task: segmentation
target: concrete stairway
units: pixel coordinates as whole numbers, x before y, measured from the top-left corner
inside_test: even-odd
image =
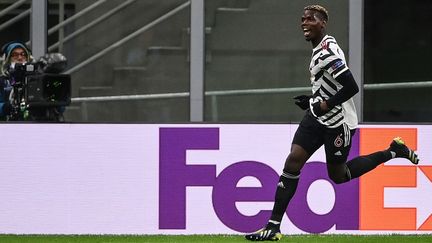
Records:
[[[293,6],[292,1],[278,0],[261,1],[257,0],[228,0],[224,1],[206,1],[206,63],[205,84],[206,90],[252,89],[309,86],[309,80],[307,67],[310,60],[310,44],[304,41],[299,29],[299,14],[303,6]],[[189,11],[183,11],[151,31],[130,42],[127,46],[112,53],[115,58],[109,58],[108,62],[96,62],[91,68],[75,76],[83,80],[74,92],[78,97],[184,92],[189,91],[189,68],[188,55],[189,37],[188,33],[189,19]],[[80,106],[66,111],[67,120],[75,121],[164,122],[178,121],[186,123],[189,119],[189,98],[164,99],[154,100],[106,102],[87,103],[83,115],[79,115]],[[271,95],[233,96],[218,97],[216,104],[210,97],[206,97],[206,120],[229,121],[298,121],[303,113],[293,105],[292,98],[295,94],[269,94]],[[88,76],[96,75],[94,70],[102,70],[97,79],[87,84]],[[346,43],[345,39],[341,38],[342,44]],[[123,63],[111,60],[123,60]]]

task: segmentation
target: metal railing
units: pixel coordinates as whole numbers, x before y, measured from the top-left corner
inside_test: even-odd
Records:
[[[53,27],[48,30],[48,35],[52,34],[53,33],[68,24],[71,23],[87,13],[96,8],[102,4],[106,2],[106,0],[98,0],[98,1],[92,4],[80,11],[74,15],[70,17]]]
[[[128,41],[138,36],[153,27],[172,16],[190,5],[190,1],[188,1],[173,9],[167,13],[154,20],[148,24],[139,29],[120,40],[114,43],[113,44],[94,55],[90,57],[86,60],[78,64],[72,68],[66,71],[65,74],[70,74],[75,72],[91,63],[107,54],[113,50],[119,47]]]
[[[76,37],[80,34],[97,24],[111,16],[137,0],[128,0],[104,14],[95,20],[77,30],[64,38],[59,38],[59,41],[48,48],[48,51],[52,51],[60,46],[64,43]],[[107,1],[108,0],[98,0],[98,1],[90,5],[78,12],[74,15],[56,25],[48,30],[48,35],[55,33],[55,32],[63,29],[66,25],[71,23],[91,11],[95,9]],[[0,31],[8,27],[26,17],[31,14],[31,8],[22,12],[18,15],[11,19],[0,25]],[[20,0],[0,12],[0,17],[6,15],[6,14],[27,2],[29,0]],[[29,45],[31,41],[27,41],[26,44]]]
[[[67,25],[78,19],[89,12],[95,9],[106,2],[108,0],[98,0],[65,20],[63,20],[61,16],[58,24],[48,30],[48,35],[55,33],[56,31],[60,31],[59,36],[59,41],[56,43],[48,47],[48,51],[52,51],[57,48],[61,47],[63,43],[71,40],[97,24],[115,14],[132,3],[136,2],[136,0],[127,0],[102,15],[89,23],[81,27],[72,33],[65,37],[62,36],[63,32],[61,30]],[[111,51],[119,47],[123,44],[148,30],[158,24],[187,7],[191,4],[190,0],[186,2],[158,18],[124,38],[114,43],[83,62],[65,72],[69,74],[74,72],[105,55]],[[31,14],[31,8],[22,12],[16,16],[0,25],[0,31],[10,26]],[[19,0],[6,8],[0,12],[0,17],[4,16],[20,6],[29,1],[27,0]],[[59,5],[64,3],[63,1],[59,1]],[[27,41],[26,44],[29,45],[31,41]],[[60,11],[64,6],[59,6]]]
[[[7,14],[11,11],[15,9],[24,4],[27,0],[19,0],[7,7],[1,11],[0,12],[0,18]]]
[[[31,14],[31,10],[29,9],[22,12],[16,16],[12,18],[0,25],[0,31],[10,26],[24,18]],[[19,7],[27,2],[27,0],[21,0],[12,4],[0,12],[0,17],[2,17],[6,15],[12,11]]]
[[[62,28],[66,25],[74,21],[92,10],[93,10],[99,6],[107,1],[108,0],[98,0],[98,1],[92,4],[78,12],[74,15],[64,21],[61,22],[48,30],[48,35],[49,35],[57,31]],[[24,11],[0,25],[0,31],[14,24],[22,19],[26,17],[31,14],[31,9],[28,9]],[[29,1],[27,0],[19,0],[9,6],[1,11],[0,13],[0,17],[2,17],[8,14],[12,11],[16,9],[27,2]],[[26,44],[29,45],[31,41],[27,41]]]
[[[67,75],[77,71],[119,47],[128,41],[134,38],[167,19],[190,5],[191,1],[186,2],[175,8],[144,26],[127,36],[107,47],[98,53],[65,72]],[[217,109],[217,97],[221,96],[269,94],[275,94],[301,92],[310,92],[310,87],[294,87],[292,88],[247,89],[239,90],[206,91],[204,95],[211,98],[212,108]],[[170,99],[173,98],[184,98],[190,96],[190,92],[179,92],[177,93],[145,94],[139,95],[126,95],[110,96],[88,97],[80,97],[72,98],[72,103],[134,100]],[[59,39],[59,41],[48,48],[50,52],[64,43],[76,37],[97,24],[108,18],[137,0],[127,0],[89,23],[81,27],[74,32],[63,38]],[[363,86],[364,90],[380,90],[410,88],[427,88],[432,87],[432,81],[424,81],[422,82],[388,83],[374,84],[366,84]],[[106,2],[106,0],[98,0],[65,20],[48,30],[48,34],[52,34],[63,29],[67,24],[71,23],[84,15],[94,9]],[[22,12],[13,18],[0,25],[0,31],[8,27],[30,14],[31,8]],[[9,6],[0,12],[0,17],[4,16],[29,1],[27,0],[19,0]],[[62,5],[65,2],[61,1]]]
[[[183,98],[189,96],[189,92],[179,92],[177,93],[166,93],[152,94],[130,95],[107,96],[89,97],[82,97],[72,98],[72,103],[89,102],[113,101],[136,100],[160,99],[175,98]],[[293,87],[291,88],[279,88],[257,89],[232,90],[210,91],[205,91],[205,96],[219,96],[242,95],[270,94],[290,93],[299,92],[310,92],[312,87]],[[363,84],[364,90],[383,90],[392,89],[415,88],[428,88],[432,87],[432,81],[423,81],[419,82],[413,82],[391,83],[369,84]]]
[[[291,88],[279,88],[257,89],[232,90],[210,91],[206,91],[203,95],[210,97],[211,103],[212,121],[218,121],[218,102],[217,98],[220,96],[247,95],[263,95],[278,94],[300,92],[311,92],[311,87],[293,87]],[[72,103],[81,103],[82,111],[82,117],[86,118],[88,117],[87,110],[85,103],[88,102],[121,101],[130,100],[149,100],[162,99],[185,98],[190,96],[190,92],[178,92],[176,93],[144,94],[138,95],[126,95],[110,96],[86,97],[72,98]],[[363,86],[364,90],[384,90],[393,89],[416,88],[432,88],[432,81],[422,81],[420,82],[385,83],[375,84],[364,84]]]
[[[92,10],[96,9],[99,6],[106,2],[106,0],[98,0],[98,1],[88,6],[75,14],[67,19],[54,26],[48,30],[48,35],[49,35],[56,32],[57,31],[64,28],[67,24],[71,23],[84,15]],[[64,38],[60,38],[60,39],[59,44],[58,45],[63,45],[60,43],[60,41],[65,42],[62,39]],[[29,45],[31,41],[27,41],[26,44]],[[51,52],[53,49],[52,47]]]
[[[81,27],[77,30],[65,37],[60,41],[57,42],[49,47],[48,46],[48,51],[52,51],[57,48],[64,43],[76,37],[104,20],[107,19],[129,5],[135,2],[137,0],[128,0],[110,10],[96,19]],[[69,18],[68,19],[68,20],[74,17],[75,15]],[[56,28],[56,26],[52,28],[52,29]],[[63,24],[61,27],[65,26]]]

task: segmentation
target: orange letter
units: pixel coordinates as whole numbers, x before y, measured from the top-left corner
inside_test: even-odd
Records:
[[[422,172],[424,173],[431,183],[432,183],[432,166],[419,166]],[[429,215],[429,216],[425,222],[419,227],[419,230],[432,230],[432,215]]]
[[[381,165],[374,170],[364,175],[360,179],[360,230],[416,230],[416,208],[384,208],[384,187],[416,187],[416,166],[391,166]],[[360,155],[365,155],[388,148],[390,143],[394,137],[401,136],[408,146],[416,150],[417,146],[417,129],[393,128],[389,129],[369,128],[362,128],[360,131]]]

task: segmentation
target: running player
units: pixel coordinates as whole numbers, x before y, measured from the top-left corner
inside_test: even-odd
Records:
[[[306,112],[294,136],[290,153],[287,158],[277,186],[274,205],[271,216],[266,226],[257,232],[245,235],[246,239],[254,241],[277,240],[281,239],[280,226],[282,218],[291,199],[295,194],[300,175],[301,169],[314,152],[324,145],[325,149],[328,175],[336,184],[347,182],[362,175],[383,163],[393,158],[405,158],[418,165],[419,160],[414,151],[407,147],[401,138],[395,138],[390,144],[388,149],[376,152],[369,155],[357,157],[347,162],[347,158],[351,147],[351,140],[358,122],[354,103],[352,98],[359,90],[357,85],[346,63],[343,52],[336,42],[335,38],[326,34],[326,30],[328,19],[328,12],[324,7],[317,5],[305,6],[301,22],[301,27],[306,41],[310,41],[313,47],[312,58],[309,69],[311,74],[312,95],[303,95],[295,97],[295,103]]]

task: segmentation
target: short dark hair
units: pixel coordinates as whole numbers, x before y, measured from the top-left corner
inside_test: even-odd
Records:
[[[328,16],[328,11],[323,7],[319,5],[309,5],[304,8],[304,10],[312,10],[317,12],[320,13],[321,16],[323,20],[328,21],[329,17]]]

